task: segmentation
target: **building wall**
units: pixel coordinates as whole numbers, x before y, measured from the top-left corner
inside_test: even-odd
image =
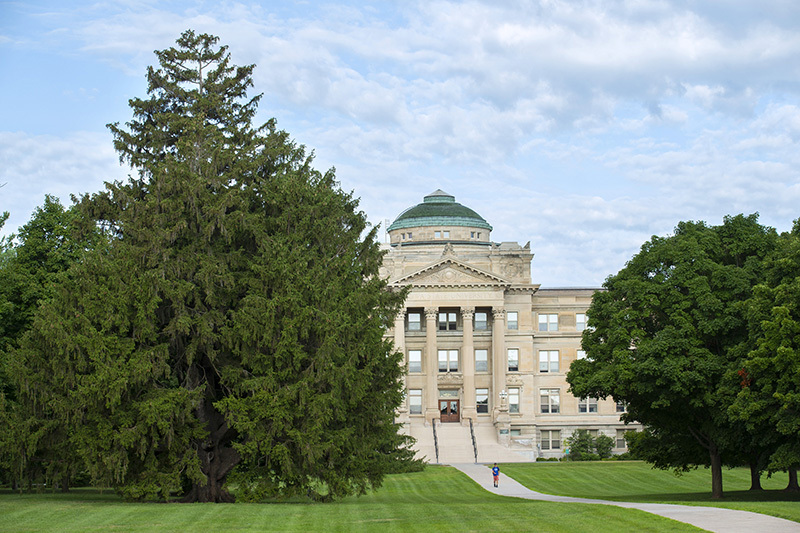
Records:
[[[422,392],[421,413],[412,413],[413,394],[398,412],[398,420],[406,424],[430,424],[441,419],[438,402],[444,391],[456,391],[461,406],[459,420],[494,426],[500,443],[515,447],[529,448],[540,457],[560,457],[565,450],[564,439],[577,429],[587,429],[618,438],[618,432],[633,429],[620,422],[616,404],[610,399],[583,404],[569,393],[565,377],[571,363],[578,358],[583,327],[578,318],[586,313],[596,288],[544,289],[531,283],[531,253],[529,244],[444,242],[434,239],[420,243],[422,237],[443,228],[414,228],[402,230],[412,233],[417,242],[392,238],[380,273],[394,286],[411,286],[405,309],[389,334],[408,362],[409,351],[421,351],[421,370],[407,373],[406,390]],[[438,350],[456,351],[458,355],[457,371],[439,371]],[[438,316],[440,312],[456,314],[455,330],[439,330]],[[478,413],[476,389],[488,389],[488,413]],[[487,350],[487,369],[476,369],[475,350]],[[508,369],[508,349],[518,349],[518,369]],[[476,328],[479,313],[486,313],[488,330]],[[517,406],[510,404],[509,392],[519,391]],[[419,315],[419,330],[415,331],[409,320]],[[509,328],[508,318],[516,313],[516,329]],[[547,352],[547,368],[541,368],[541,352]],[[478,229],[460,228],[458,234],[468,235]],[[540,316],[546,317],[547,328],[540,327]],[[558,396],[558,410],[553,409],[553,396]],[[488,238],[488,231],[481,229],[481,238]],[[543,390],[548,392],[543,403]]]

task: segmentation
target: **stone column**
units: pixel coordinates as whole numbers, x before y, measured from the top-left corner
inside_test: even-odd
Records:
[[[437,327],[438,307],[425,307],[426,323],[426,356],[425,360],[426,366],[426,403],[425,420],[430,422],[441,417],[438,407],[438,363],[437,340]]]
[[[405,355],[405,324],[406,310],[402,309],[397,315],[394,322],[394,341],[395,349]]]
[[[394,342],[395,350],[404,355],[401,365],[405,363],[406,350],[405,349],[405,325],[406,309],[402,309],[397,315],[394,322]],[[407,423],[408,416],[408,412],[407,406],[404,404],[399,407],[397,411],[400,417],[400,423]],[[408,374],[404,373],[402,379],[404,390],[408,391]]]
[[[500,394],[506,386],[507,356],[505,352],[505,310],[501,308],[493,308],[492,341],[492,373],[493,377],[492,381],[493,385],[492,395],[493,401],[493,418],[496,422],[502,404]]]
[[[461,352],[461,366],[463,378],[463,389],[464,404],[462,407],[462,420],[468,419],[477,420],[475,381],[475,363],[473,337],[473,327],[474,307],[462,307],[461,309],[463,328],[463,336]]]

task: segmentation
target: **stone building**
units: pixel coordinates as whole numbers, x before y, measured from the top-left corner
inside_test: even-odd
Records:
[[[580,344],[582,332],[586,326],[586,311],[596,288],[543,288],[531,282],[531,262],[533,258],[529,243],[522,246],[515,242],[491,242],[491,225],[473,210],[455,202],[455,197],[439,190],[425,197],[423,202],[402,212],[388,228],[389,241],[381,272],[394,287],[411,286],[409,296],[389,335],[407,359],[406,404],[398,411],[398,420],[417,441],[417,451],[430,461],[493,460],[518,460],[563,456],[565,449],[564,439],[580,428],[614,437],[617,453],[624,451],[624,432],[631,429],[618,419],[624,407],[609,400],[572,397],[565,376],[572,361],[584,356]]]

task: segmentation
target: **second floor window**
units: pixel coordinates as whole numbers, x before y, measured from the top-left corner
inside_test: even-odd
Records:
[[[438,354],[439,372],[458,372],[458,350],[438,350]]]
[[[512,330],[518,330],[518,312],[514,311],[508,311],[507,314],[507,329]]]
[[[554,373],[559,371],[559,351],[555,350],[547,351],[543,350],[539,352],[539,371],[543,373],[549,372],[550,373]]]
[[[475,349],[475,372],[488,372],[488,350],[484,349]]]
[[[585,330],[586,329],[587,319],[586,314],[581,313],[577,313],[579,314],[576,314],[576,330],[581,331]]]
[[[597,413],[598,408],[597,399],[593,398],[581,398],[579,402],[579,413]]]
[[[439,331],[455,331],[457,327],[457,316],[456,312],[439,312],[439,318],[438,327]]]
[[[408,373],[419,373],[422,371],[421,354],[421,350],[409,350],[408,355]]]
[[[539,331],[558,331],[558,314],[539,314]]]
[[[541,412],[544,413],[555,414],[560,412],[560,404],[559,389],[540,389],[540,398]]]
[[[508,371],[515,372],[519,370],[519,350],[515,348],[509,348],[508,351]]]

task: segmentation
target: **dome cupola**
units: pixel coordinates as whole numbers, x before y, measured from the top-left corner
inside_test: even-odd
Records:
[[[490,240],[491,225],[472,209],[455,202],[455,197],[439,189],[423,198],[423,202],[402,212],[388,228],[391,244],[418,244],[444,241],[458,243],[488,244]]]

